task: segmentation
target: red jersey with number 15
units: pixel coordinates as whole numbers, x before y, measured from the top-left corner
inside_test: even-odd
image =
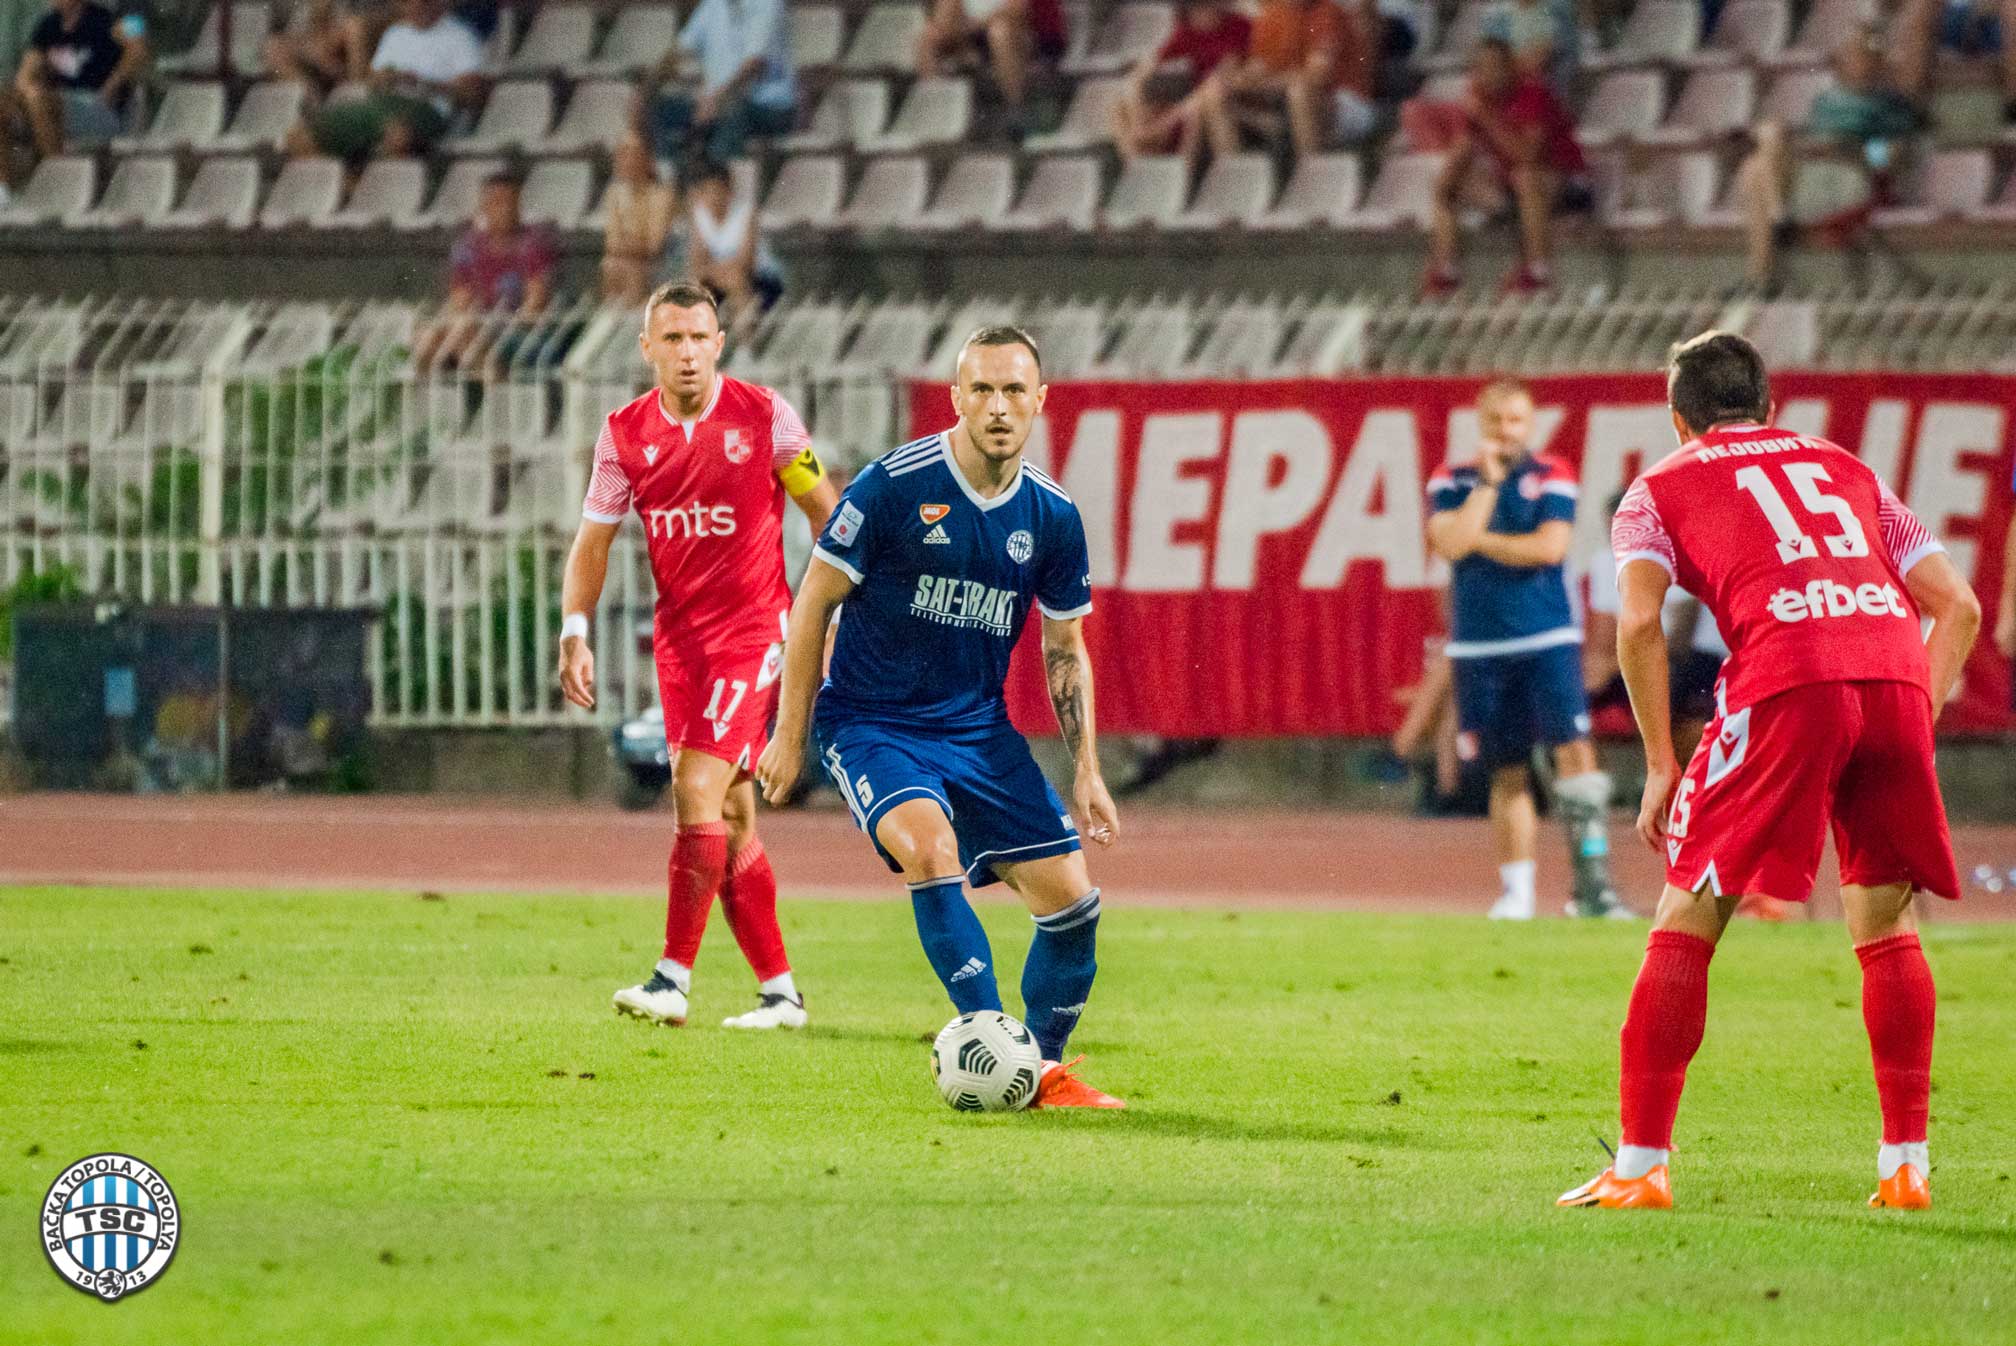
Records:
[[[783,566],[782,529],[785,490],[780,476],[794,471],[818,477],[806,427],[791,405],[771,389],[722,376],[709,403],[694,422],[679,422],[667,412],[656,389],[609,414],[597,441],[593,473],[583,510],[585,518],[602,523],[619,523],[634,505],[644,527],[657,590],[656,622],[668,636],[711,652],[729,652],[778,642],[791,600]]]
[[[1940,545],[1869,467],[1835,444],[1776,428],[1746,424],[1712,432],[1686,445],[1641,476],[1626,493],[1613,523],[1612,544],[1620,573],[1632,560],[1652,560],[1708,608],[1733,651],[1722,672],[1725,706],[1734,711],[1787,689],[1818,682],[1879,680],[1908,682],[1930,691],[1920,616],[1902,576]]]

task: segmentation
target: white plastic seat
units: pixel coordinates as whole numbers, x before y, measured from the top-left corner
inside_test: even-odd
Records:
[[[379,227],[409,221],[419,213],[425,198],[427,183],[426,164],[420,159],[402,158],[373,160],[360,176],[348,202],[325,222],[328,227],[349,229]]]
[[[545,4],[535,11],[530,25],[518,50],[503,63],[504,72],[514,74],[568,70],[586,61],[594,48],[595,9],[587,4]]]
[[[338,208],[343,184],[343,165],[339,160],[329,157],[293,158],[284,165],[270,190],[259,216],[260,227],[268,229],[324,225]]]
[[[484,181],[505,168],[505,161],[500,158],[469,158],[454,161],[443,176],[431,200],[425,209],[404,220],[393,222],[404,228],[419,230],[439,228],[459,230],[473,218]]]
[[[1160,3],[1126,3],[1118,6],[1090,38],[1083,52],[1070,54],[1059,64],[1062,72],[1069,75],[1117,74],[1128,70],[1144,56],[1159,49],[1175,26],[1175,5]]]
[[[888,82],[879,78],[862,78],[837,81],[822,94],[805,129],[783,137],[780,148],[787,152],[839,149],[873,140],[883,130],[889,119],[890,92]]]
[[[1796,41],[1780,53],[1779,64],[1824,64],[1830,62],[1843,44],[1855,37],[1869,17],[1869,0],[1816,0],[1797,29]]]
[[[1245,153],[1216,157],[1207,170],[1190,207],[1170,222],[1172,227],[1188,229],[1212,229],[1235,225],[1252,228],[1264,217],[1275,196],[1275,185],[1272,164],[1267,155]]]
[[[1407,221],[1425,229],[1432,214],[1435,187],[1445,161],[1441,153],[1409,153],[1389,156],[1382,162],[1362,205],[1351,213],[1345,223],[1352,229],[1389,229]]]
[[[74,227],[121,228],[155,226],[173,208],[177,174],[174,160],[166,156],[144,156],[121,159],[117,164],[103,196],[95,208],[83,212],[69,220]]]
[[[571,68],[575,74],[604,76],[629,74],[657,63],[675,44],[679,28],[679,11],[675,6],[640,4],[622,8],[592,60],[573,62]]]
[[[909,71],[915,68],[917,46],[926,22],[925,8],[920,4],[881,3],[869,9],[838,64],[849,72]]]
[[[1965,212],[1968,220],[1997,225],[2016,223],[2016,173],[2012,173],[2005,181],[2001,191],[1992,199]]]
[[[1612,72],[1604,75],[1582,111],[1576,130],[1577,139],[1586,147],[1594,148],[1618,142],[1642,139],[1659,124],[1664,108],[1664,76],[1657,69],[1635,69]]]
[[[1607,51],[1586,53],[1582,64],[1593,69],[1606,69],[1626,65],[1679,62],[1691,56],[1700,45],[1700,10],[1696,0],[1640,0],[1631,11],[1615,46]]]
[[[545,160],[534,164],[525,180],[521,200],[522,217],[529,223],[552,225],[555,229],[570,230],[580,227],[589,207],[593,181],[593,166],[585,160]]]
[[[844,210],[838,216],[836,222],[843,227],[862,230],[897,227],[915,219],[923,213],[928,196],[929,169],[923,158],[903,156],[876,159],[869,162]]]
[[[971,126],[973,101],[971,85],[966,79],[933,77],[918,80],[910,88],[887,131],[856,143],[863,149],[882,152],[907,152],[938,145],[957,144],[965,139]]]
[[[41,160],[27,182],[0,211],[0,225],[13,227],[43,225],[76,217],[88,210],[96,193],[97,171],[94,159],[86,156],[55,156]]]
[[[182,81],[170,85],[147,130],[140,135],[115,137],[111,146],[117,151],[169,151],[186,148],[202,148],[215,139],[223,129],[226,111],[226,88],[220,81]]]
[[[802,155],[787,159],[773,181],[760,211],[762,222],[772,228],[830,227],[840,209],[845,186],[845,165],[839,157],[830,155]]]
[[[1187,192],[1188,165],[1182,157],[1174,155],[1137,156],[1124,165],[1100,214],[1100,223],[1108,228],[1125,229],[1143,226],[1167,227],[1181,214]]]
[[[239,151],[263,148],[278,148],[294,125],[301,119],[306,93],[304,86],[291,81],[266,81],[252,86],[246,93],[222,134],[213,139],[208,148]]]
[[[1006,154],[967,154],[953,161],[928,209],[916,220],[923,229],[948,230],[987,224],[1006,215],[1012,202],[1014,186],[1014,162]]]
[[[202,161],[183,197],[183,204],[163,217],[159,222],[162,226],[181,228],[215,227],[248,228],[256,216],[261,179],[258,161],[249,156],[211,157]]]
[[[1756,72],[1746,67],[1699,70],[1689,76],[1665,123],[1639,138],[1655,144],[1698,144],[1751,124],[1755,116],[1757,100]]]
[[[838,7],[829,5],[793,5],[789,7],[793,61],[800,71],[817,70],[838,63],[843,47],[845,32],[844,16]]]
[[[614,80],[584,82],[576,86],[556,126],[540,148],[549,153],[571,153],[596,148],[612,148],[631,132],[631,106],[634,92],[630,83]]]
[[[488,153],[538,145],[546,139],[553,122],[553,93],[550,84],[541,81],[506,81],[492,90],[476,125],[469,135],[451,140],[446,147],[457,153]]]
[[[1715,156],[1703,150],[1662,156],[1640,172],[1628,176],[1621,185],[1615,205],[1606,212],[1606,223],[1622,229],[1660,229],[1677,223],[1691,225],[1706,219],[1714,203],[1718,183]]]
[[[1969,216],[1988,203],[1993,184],[1993,165],[1989,150],[1977,149],[1940,150],[1930,155],[1917,173],[1912,204],[1880,208],[1873,213],[1874,224],[1886,227],[1929,225],[1942,220]]]
[[[1276,358],[1286,336],[1287,322],[1280,308],[1272,301],[1254,302],[1241,300],[1219,309],[1205,338],[1186,372],[1202,378],[1248,378],[1274,373]]]
[[[1083,231],[1091,230],[1097,215],[1102,182],[1101,166],[1095,157],[1082,155],[1063,155],[1039,159],[1015,207],[990,225],[996,229],[1011,231],[1032,231],[1061,226]]]
[[[1079,84],[1057,129],[1052,132],[1035,134],[1024,138],[1024,148],[1033,153],[1094,148],[1107,144],[1112,139],[1115,108],[1125,95],[1126,83],[1124,77],[1087,79]]]
[[[1693,65],[1712,65],[1768,63],[1778,58],[1785,48],[1790,28],[1790,6],[1787,0],[1729,0],[1722,10],[1704,45],[1686,60]]]
[[[935,325],[934,306],[916,301],[890,301],[878,305],[869,312],[841,359],[843,365],[859,369],[904,374],[923,368],[929,351],[931,333]]]
[[[1194,316],[1188,303],[1145,303],[1127,314],[1104,364],[1104,371],[1122,378],[1171,378],[1180,371],[1195,340]]]
[[[1782,71],[1774,77],[1757,110],[1757,120],[1765,122],[1776,122],[1789,129],[1797,129],[1804,126],[1809,118],[1812,105],[1819,93],[1833,84],[1833,76],[1826,70],[1791,69]]]
[[[1299,229],[1317,225],[1344,226],[1359,203],[1362,187],[1358,158],[1349,154],[1321,154],[1301,159],[1275,207],[1255,221],[1256,228]]]
[[[232,9],[230,68],[239,75],[252,76],[263,72],[266,42],[272,31],[272,5],[265,0],[237,0]],[[187,51],[160,57],[154,64],[164,74],[214,74],[218,68],[220,52],[221,7],[213,5],[207,12],[193,44]]]

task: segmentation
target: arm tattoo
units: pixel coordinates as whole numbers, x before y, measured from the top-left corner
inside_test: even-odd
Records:
[[[1057,649],[1044,652],[1049,695],[1066,745],[1075,758],[1083,745],[1085,727],[1085,695],[1080,663],[1080,652],[1075,649]]]

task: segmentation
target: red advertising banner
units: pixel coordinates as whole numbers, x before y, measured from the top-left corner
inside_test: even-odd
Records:
[[[1399,722],[1402,692],[1420,679],[1426,641],[1441,631],[1440,596],[1447,570],[1426,549],[1424,482],[1439,463],[1475,452],[1477,379],[1374,378],[1334,381],[1055,384],[1028,450],[1078,501],[1090,543],[1096,610],[1087,623],[1102,730],[1183,737],[1386,734]],[[1786,373],[1774,377],[1780,425],[1840,442],[1872,465],[1948,548],[1990,613],[1962,691],[1941,725],[1949,732],[2010,729],[2011,670],[1987,640],[2001,573],[2016,451],[2016,376]],[[1630,374],[1535,379],[1537,446],[1577,463],[1582,485],[1573,556],[1582,566],[1606,546],[1605,507],[1638,472],[1676,447],[1658,375]],[[1010,711],[1028,733],[1055,732],[1036,661],[1020,658],[1010,681]],[[912,387],[912,428],[921,435],[950,423],[945,389],[936,383]]]

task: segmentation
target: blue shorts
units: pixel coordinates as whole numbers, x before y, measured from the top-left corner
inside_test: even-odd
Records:
[[[1557,746],[1589,736],[1591,725],[1582,678],[1581,645],[1575,643],[1518,655],[1452,658],[1459,723],[1459,754],[1464,761],[1481,761],[1490,769],[1527,763],[1535,745]]]
[[[902,868],[875,836],[881,816],[895,805],[920,797],[935,799],[951,820],[969,885],[979,888],[999,881],[993,863],[1026,861],[1077,851],[1082,845],[1075,824],[1031,755],[1025,739],[1008,723],[972,729],[918,729],[818,715],[814,726],[822,764],[847,801],[855,820],[893,872]]]

